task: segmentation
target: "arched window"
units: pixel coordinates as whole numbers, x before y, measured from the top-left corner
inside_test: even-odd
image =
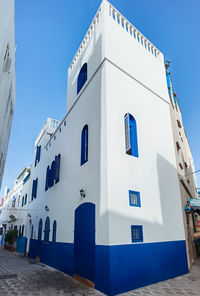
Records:
[[[85,63],[82,67],[79,73],[77,83],[77,94],[78,94],[87,80],[87,63]]]
[[[41,240],[42,238],[42,219],[39,220],[38,231],[38,240]]]
[[[24,236],[24,225],[22,225],[22,236]]]
[[[130,113],[126,114],[124,118],[125,128],[125,137],[126,153],[133,156],[138,157],[138,150],[137,133],[137,129],[136,122],[134,118]]]
[[[88,161],[88,125],[85,125],[82,131],[81,138],[81,165],[82,165],[86,162]]]
[[[50,226],[50,219],[47,215],[45,222],[44,237],[44,241],[48,242],[49,240]]]
[[[56,232],[57,224],[56,220],[54,220],[53,225],[52,239],[53,242],[56,242]]]

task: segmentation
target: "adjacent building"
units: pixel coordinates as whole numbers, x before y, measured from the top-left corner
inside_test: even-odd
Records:
[[[194,239],[195,225],[195,215],[190,211],[185,211],[185,207],[190,203],[190,199],[194,199],[197,198],[197,188],[195,176],[195,170],[192,156],[186,132],[184,128],[183,123],[181,111],[177,96],[173,89],[170,71],[166,70],[168,88],[170,100],[170,110],[174,141],[174,145],[176,154],[176,159],[177,171],[179,180],[179,184],[181,196],[183,214],[184,226],[185,231],[187,252],[188,264],[189,268],[191,267],[196,257],[196,252]],[[197,217],[198,220],[198,214]]]
[[[12,121],[14,109],[15,101],[15,38],[14,15],[14,0],[0,0],[0,188],[4,171],[6,157],[9,139]]]
[[[163,55],[156,47],[107,1],[103,0],[68,70],[68,86],[66,115],[61,122],[53,119],[48,119],[35,142],[34,156],[29,183],[27,220],[23,236],[27,238],[26,251],[29,257],[39,260],[84,282],[108,295],[112,295],[188,273],[187,245],[183,220],[183,207],[180,183],[182,179],[191,180],[191,187],[195,186],[190,177],[177,174],[176,144],[175,131],[167,82]],[[188,168],[192,170],[192,160],[186,145],[184,160],[187,164]],[[20,217],[17,226],[22,237],[22,221]],[[183,129],[181,135],[186,142]],[[180,122],[181,113],[177,115]]]
[[[26,242],[26,238],[28,213],[29,196],[30,186],[30,168],[24,168],[17,177],[12,188],[11,189],[7,188],[5,189],[5,193],[2,199],[0,210],[0,228],[1,236],[0,241],[2,245],[4,240],[6,231],[10,229],[17,229],[19,237],[18,244],[15,248],[19,251],[24,250]],[[21,244],[21,240],[23,240],[24,247],[20,249],[19,245]],[[20,237],[24,237],[23,239]]]

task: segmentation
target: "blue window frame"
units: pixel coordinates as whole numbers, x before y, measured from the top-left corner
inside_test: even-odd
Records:
[[[41,145],[39,146],[37,146],[36,150],[35,163],[35,167],[37,164],[40,160],[41,149]]]
[[[60,172],[60,162],[61,156],[59,153],[58,156],[55,156],[55,172],[54,170],[55,174],[54,175],[55,183],[58,183],[59,182]]]
[[[50,225],[50,219],[47,215],[45,222],[44,237],[44,241],[47,242],[49,241]]]
[[[38,183],[38,179],[37,177],[34,181],[33,179],[32,192],[32,201],[35,197],[36,199],[37,193],[37,187]]]
[[[130,206],[141,207],[140,194],[139,192],[135,191],[130,191],[129,189],[129,202]]]
[[[82,67],[79,73],[77,81],[77,94],[78,94],[86,82],[87,80],[87,63],[85,63]]]
[[[131,228],[131,236],[133,244],[135,242],[143,242],[143,230],[142,225],[132,225]]]
[[[81,138],[81,165],[82,165],[88,161],[88,125],[85,125],[82,131]]]
[[[137,132],[137,128],[136,121],[132,115],[128,113],[129,114],[126,114],[124,118],[125,130],[125,137],[126,153],[133,156],[138,157],[138,149]]]
[[[56,220],[54,220],[53,225],[52,239],[53,242],[56,242],[56,234],[57,224]]]

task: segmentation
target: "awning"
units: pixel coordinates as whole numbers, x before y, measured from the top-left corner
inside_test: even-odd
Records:
[[[191,197],[190,202],[190,207],[195,211],[196,210],[200,210],[200,198],[196,198],[195,200],[194,198],[192,199]]]

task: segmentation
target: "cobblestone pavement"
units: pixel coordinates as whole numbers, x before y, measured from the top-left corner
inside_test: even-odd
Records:
[[[105,295],[95,290],[52,268],[25,258],[24,256],[17,253],[13,253],[0,248],[0,296],[36,296],[40,295],[45,296],[59,296],[72,295],[76,296],[99,295]],[[173,279],[121,294],[121,296],[126,296],[130,295],[135,296],[153,296],[151,295],[159,296],[178,295],[183,296],[188,295],[195,296],[200,295],[200,260],[198,259],[193,266],[191,271],[189,274]]]

